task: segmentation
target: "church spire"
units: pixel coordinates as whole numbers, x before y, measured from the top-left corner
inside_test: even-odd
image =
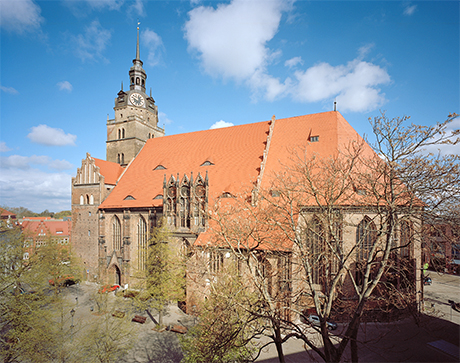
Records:
[[[130,77],[130,90],[137,90],[145,93],[146,87],[145,89],[145,84],[147,76],[145,71],[143,68],[143,63],[140,59],[139,33],[139,27],[140,23],[138,20],[137,27],[137,32],[136,53],[136,57],[133,61],[133,65],[130,69],[129,73]]]
[[[136,53],[136,60],[139,60],[140,62],[140,58],[139,41],[139,27],[140,23],[138,20],[137,29],[137,36]]]

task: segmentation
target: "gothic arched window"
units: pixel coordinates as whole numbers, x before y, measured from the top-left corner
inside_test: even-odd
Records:
[[[138,254],[138,267],[140,271],[145,270],[147,262],[148,253],[147,248],[147,225],[143,217],[141,216],[137,225],[137,232]]]
[[[82,194],[80,197],[80,205],[83,205],[84,203],[84,198]]]
[[[401,257],[406,257],[406,258],[410,257],[410,245],[412,240],[413,234],[413,227],[411,222],[405,220],[401,222],[400,231],[400,245],[401,249],[400,252]]]
[[[322,278],[325,277],[326,271],[326,264],[328,263],[326,253],[325,238],[324,229],[323,225],[317,217],[314,217],[309,229],[309,243],[311,258],[312,273],[312,277],[313,283],[318,284],[322,283]]]
[[[94,204],[94,198],[92,194],[90,195],[89,204],[92,205]]]
[[[121,139],[121,131],[122,130],[118,129],[118,139]]]
[[[125,130],[123,127],[122,132],[122,139],[126,138],[125,137]]]
[[[121,156],[121,164],[124,164],[125,163],[124,158],[124,153],[122,153]]]
[[[121,225],[120,221],[116,215],[112,219],[112,242],[113,250],[119,251],[121,248]]]
[[[376,241],[377,237],[377,233],[376,228],[374,222],[371,221],[369,217],[365,216],[359,224],[357,228],[357,233],[356,242],[358,255],[357,260],[361,262],[362,261],[367,261],[369,257],[371,251]]]

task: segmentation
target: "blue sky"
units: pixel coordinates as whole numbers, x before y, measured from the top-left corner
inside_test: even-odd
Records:
[[[389,117],[410,115],[412,122],[427,125],[444,120],[450,112],[459,112],[459,1],[242,1],[132,1],[114,0],[92,1],[61,1],[1,0],[0,4],[1,44],[0,205],[23,206],[37,212],[47,209],[55,212],[70,209],[70,181],[87,153],[105,160],[106,120],[114,117],[114,99],[123,82],[125,90],[129,87],[128,72],[135,54],[137,20],[140,20],[140,53],[147,75],[147,89],[151,90],[159,109],[161,127],[165,125],[167,135],[207,129],[215,125],[243,124],[268,120],[274,115],[281,118],[333,110],[333,102],[337,99],[337,108],[360,134],[370,134],[368,118],[380,115],[378,110],[385,110]]]

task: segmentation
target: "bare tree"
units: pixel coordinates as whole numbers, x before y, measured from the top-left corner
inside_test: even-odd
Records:
[[[365,307],[376,297],[396,306],[408,298],[413,308],[420,298],[421,278],[421,237],[423,220],[429,215],[444,213],[459,196],[459,155],[442,156],[425,151],[428,147],[458,142],[458,131],[447,133],[450,123],[457,115],[452,115],[444,122],[431,127],[406,125],[408,118],[389,119],[383,114],[371,120],[375,141],[373,150],[359,138],[339,146],[330,156],[314,155],[308,146],[292,151],[292,162],[285,165],[284,171],[272,179],[271,187],[253,192],[252,203],[248,203],[247,194],[227,200],[218,200],[212,215],[214,237],[213,246],[231,251],[236,260],[245,265],[245,273],[263,303],[263,309],[253,309],[251,313],[265,322],[268,330],[264,331],[276,346],[280,362],[285,361],[281,344],[293,337],[301,339],[325,361],[339,361],[350,342],[352,361],[358,361],[357,339],[359,327]],[[301,309],[305,305],[313,307],[320,320],[317,330],[323,340],[319,346],[305,334],[305,327],[289,315],[304,316]],[[342,296],[352,299],[345,314],[346,321],[341,336],[331,336],[327,322]],[[291,274],[284,296],[282,286],[287,270]],[[266,263],[270,258],[282,267],[274,270],[273,263]],[[282,255],[288,261],[283,264]]]

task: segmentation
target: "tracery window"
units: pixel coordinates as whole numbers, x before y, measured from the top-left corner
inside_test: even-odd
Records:
[[[367,261],[369,257],[371,251],[376,241],[377,237],[377,233],[375,223],[371,221],[369,217],[365,216],[362,221],[358,224],[357,231],[356,244],[358,248],[358,255],[357,257],[358,261]]]
[[[180,226],[185,228],[190,228],[190,189],[187,185],[183,185],[180,190],[179,212],[180,218]]]
[[[263,279],[269,295],[272,296],[273,290],[273,286],[272,282],[273,278],[272,268],[271,264],[268,259],[263,256],[259,256],[259,269],[261,276]]]
[[[358,286],[362,284],[364,280],[364,273],[368,259],[369,259],[371,251],[377,239],[377,233],[375,225],[368,216],[365,216],[359,224],[357,228],[356,238],[357,256],[355,276],[355,279]]]
[[[143,217],[140,217],[137,226],[137,231],[138,253],[138,268],[141,272],[142,271],[146,269],[147,261],[147,225]]]
[[[112,242],[113,250],[119,251],[121,248],[121,225],[120,221],[116,215],[112,219]]]
[[[412,240],[413,234],[413,227],[411,222],[405,220],[401,222],[400,229],[400,248],[401,246],[400,253],[401,257],[407,258],[410,257],[410,245]]]
[[[327,259],[326,252],[324,228],[322,224],[316,216],[311,223],[309,230],[309,241],[311,257],[312,273],[312,280],[314,284],[321,284],[326,272],[325,269],[325,259]]]
[[[217,273],[222,269],[224,256],[223,258],[223,252],[216,250],[212,250],[209,254],[209,269],[212,274],[216,274]]]

